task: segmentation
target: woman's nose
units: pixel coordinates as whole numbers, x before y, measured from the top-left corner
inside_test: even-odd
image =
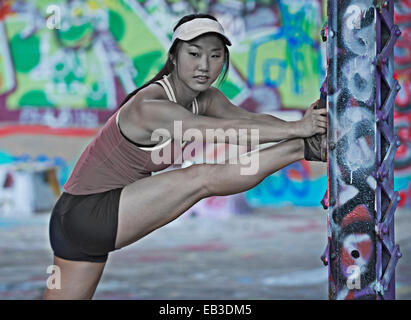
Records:
[[[200,60],[199,67],[200,70],[204,71],[208,71],[209,61],[208,62],[208,57],[204,55],[203,55]]]

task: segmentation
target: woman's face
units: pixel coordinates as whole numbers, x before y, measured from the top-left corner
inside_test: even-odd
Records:
[[[178,53],[177,62],[178,77],[190,88],[195,91],[203,91],[209,88],[218,77],[222,69],[224,62],[224,45],[218,36],[210,34],[189,42],[183,42]]]

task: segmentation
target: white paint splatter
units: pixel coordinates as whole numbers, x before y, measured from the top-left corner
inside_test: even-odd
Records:
[[[288,287],[292,286],[309,285],[313,285],[323,283],[327,281],[328,277],[328,269],[323,267],[318,269],[308,270],[304,270],[293,272],[288,273],[283,275],[277,276],[268,277],[263,279],[262,282],[264,285],[273,286],[284,286]]]

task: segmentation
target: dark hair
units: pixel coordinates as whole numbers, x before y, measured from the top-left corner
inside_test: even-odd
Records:
[[[118,108],[119,108],[123,105],[133,96],[139,91],[144,88],[158,80],[162,79],[164,75],[170,74],[174,69],[174,65],[171,60],[171,56],[175,56],[182,44],[182,40],[177,39],[170,48],[168,52],[167,60],[161,70],[150,80],[143,85],[133,91],[127,95]],[[207,14],[195,13],[197,14],[190,14],[185,16],[180,19],[174,28],[173,32],[181,25],[187,22],[197,18],[208,18],[217,21],[217,20],[214,16]],[[229,51],[226,45],[224,47],[224,63],[223,68],[224,72],[221,72],[218,79],[219,79],[218,86],[225,80],[229,69]],[[217,34],[215,35],[219,36],[223,41],[222,37]],[[225,41],[222,42],[225,44]]]

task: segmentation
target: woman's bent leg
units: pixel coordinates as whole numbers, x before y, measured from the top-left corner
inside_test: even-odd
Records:
[[[101,263],[65,260],[54,256],[54,266],[58,267],[58,271],[52,275],[56,277],[56,282],[52,288],[47,287],[43,297],[46,300],[82,300],[91,299],[93,296],[104,269],[105,262]],[[58,281],[59,287],[57,284]]]

